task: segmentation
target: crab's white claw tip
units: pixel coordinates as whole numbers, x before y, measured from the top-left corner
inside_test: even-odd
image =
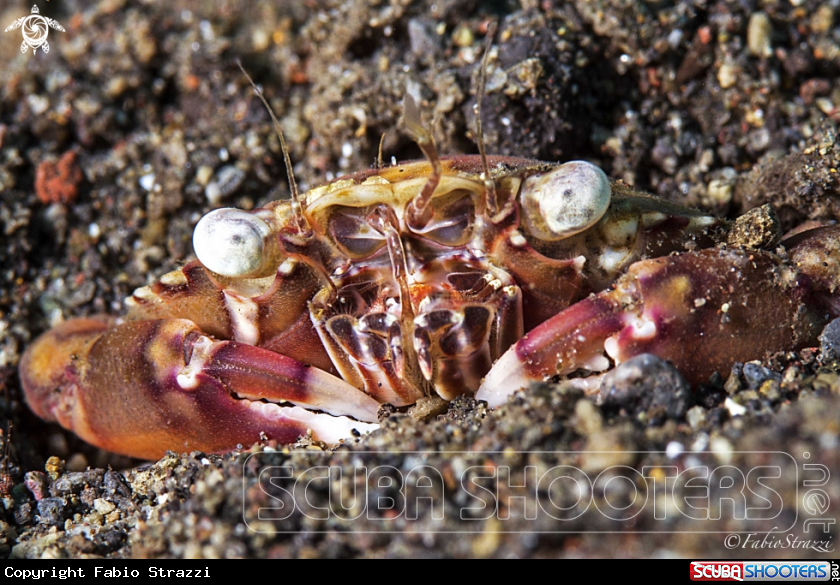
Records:
[[[246,276],[256,272],[263,266],[265,250],[265,240],[271,233],[269,226],[259,217],[237,209],[229,208],[221,208],[206,214],[196,225],[193,236],[193,244],[196,255],[201,263],[209,270],[223,276],[236,277]]]
[[[528,387],[533,380],[528,377],[516,352],[515,344],[497,361],[488,373],[476,394],[476,399],[486,401],[490,407],[497,407],[505,403],[510,395],[521,389]]]
[[[562,239],[581,232],[596,224],[605,213],[609,205],[611,196],[611,185],[605,173],[598,167],[585,161],[572,161],[561,165],[550,172],[530,177],[524,183],[521,192],[521,199],[524,209],[524,219],[530,233],[540,239],[550,241]]]
[[[322,413],[317,413],[298,407],[284,408],[284,416],[309,427],[317,439],[329,444],[337,444],[343,439],[351,438],[355,430],[360,436],[378,430],[380,425],[361,422],[342,416],[334,416]]]

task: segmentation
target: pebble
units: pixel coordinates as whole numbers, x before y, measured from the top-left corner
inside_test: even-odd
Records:
[[[139,184],[143,189],[147,191],[151,191],[154,186],[155,178],[155,174],[150,173],[142,176],[138,180]]]
[[[110,513],[115,509],[115,505],[107,500],[102,498],[98,498],[93,501],[93,506],[95,510],[104,516]]]
[[[730,374],[724,385],[724,389],[729,395],[733,395],[742,389],[742,386],[740,378],[743,373],[743,364],[739,362],[735,362],[732,366]]]
[[[408,21],[408,34],[411,51],[415,56],[432,56],[436,54],[440,48],[440,42],[437,34],[435,30],[434,21],[424,18],[415,18]]]
[[[245,178],[245,173],[233,165],[225,165],[217,171],[215,179],[205,187],[205,195],[209,203],[213,205],[218,205],[222,199],[232,194],[238,190]]]
[[[14,517],[15,521],[18,525],[22,525],[26,524],[31,521],[34,512],[33,507],[31,502],[26,501],[14,510]]]
[[[630,412],[646,411],[654,407],[662,407],[669,418],[678,419],[682,418],[693,401],[690,385],[672,364],[651,354],[642,354],[625,362],[603,376],[600,391],[604,408],[608,410],[624,409]]]
[[[685,449],[682,443],[676,441],[672,441],[667,444],[666,449],[666,456],[671,459],[675,458],[683,453]]]
[[[222,197],[221,195],[221,191],[217,183],[214,182],[207,185],[205,189],[205,196],[208,201],[211,205],[216,206],[220,203]]]
[[[757,391],[753,390],[747,390],[739,394],[737,402],[740,404],[745,404],[746,402],[759,399],[759,395]],[[768,384],[772,384],[776,381],[771,380],[767,380],[762,387]]]
[[[197,170],[195,179],[198,184],[202,186],[206,186],[209,182],[212,177],[213,173],[212,167],[205,165],[201,165]]]
[[[704,408],[698,405],[691,408],[686,412],[686,420],[694,431],[700,428],[704,425],[706,418],[706,412]]]
[[[128,83],[124,77],[119,76],[111,79],[107,82],[105,89],[106,94],[113,99],[123,94],[128,87]]]
[[[27,102],[31,110],[34,115],[39,115],[45,112],[49,109],[50,105],[49,99],[43,96],[35,95],[31,95],[27,97]]]
[[[716,204],[722,207],[728,205],[732,202],[732,191],[738,176],[737,171],[731,167],[726,167],[721,170],[719,178],[709,181],[709,185],[706,190],[707,196]]]
[[[725,438],[717,436],[719,437],[712,437],[709,443],[710,450],[714,453],[718,461],[723,464],[727,464],[731,462],[733,453],[733,445]]]
[[[822,4],[812,15],[810,19],[810,27],[813,32],[818,33],[826,33],[834,26],[834,8],[829,4]]]
[[[464,25],[460,25],[452,32],[452,40],[455,45],[460,48],[470,47],[474,41],[474,36],[470,28]]]
[[[251,37],[252,43],[253,48],[255,52],[260,52],[264,51],[269,48],[270,44],[270,39],[269,35],[265,30],[261,29],[255,29],[252,33]]]
[[[131,490],[127,484],[123,476],[111,470],[110,470],[105,473],[103,481],[103,486],[109,493],[127,497],[131,495]]]
[[[591,401],[584,399],[578,401],[575,406],[575,427],[583,436],[591,436],[599,432],[603,425],[603,420],[600,413]]]
[[[833,115],[836,108],[832,100],[828,98],[822,97],[816,99],[815,102],[817,106],[824,114],[829,115]]]
[[[72,203],[78,195],[78,186],[83,177],[82,171],[76,163],[77,153],[71,149],[64,153],[57,161],[43,160],[38,166],[36,172],[35,189],[36,195],[41,202],[46,204],[53,203]]]
[[[682,41],[684,35],[682,29],[673,29],[669,34],[667,38],[668,45],[673,49],[677,49]]]
[[[747,43],[749,51],[752,55],[759,57],[766,58],[772,56],[772,49],[770,39],[772,31],[772,25],[767,15],[763,12],[756,12],[751,15],[748,23],[747,38]]]
[[[69,472],[65,473],[55,480],[50,487],[51,493],[55,495],[62,495],[77,494],[82,492],[86,486],[100,483],[102,475],[102,470],[92,470],[83,472]]]
[[[65,462],[59,458],[55,456],[51,456],[45,463],[45,470],[50,478],[50,479],[54,481],[64,472],[65,466]]]
[[[42,498],[37,504],[37,511],[40,523],[56,526],[62,524],[66,516],[66,504],[64,499],[60,498]]]
[[[732,417],[744,415],[747,411],[745,407],[737,403],[731,398],[727,397],[724,402],[724,406],[729,412]]]
[[[39,501],[45,498],[48,493],[47,488],[47,481],[46,476],[43,472],[35,471],[30,471],[25,474],[24,479],[24,485],[32,494],[36,501]]]
[[[765,381],[769,380],[773,380],[777,382],[781,382],[781,374],[773,371],[755,362],[749,362],[743,365],[743,376],[750,389],[756,390],[760,388]]]
[[[730,58],[726,58],[718,70],[717,78],[722,89],[726,89],[732,87],[737,83],[739,70],[737,66]]]
[[[748,136],[749,146],[756,152],[760,152],[766,149],[770,145],[771,137],[769,130],[765,127],[764,127],[757,130],[750,132]]]
[[[820,349],[823,361],[833,361],[840,360],[840,317],[830,322],[823,330],[819,338],[820,344]]]
[[[704,432],[699,432],[694,441],[691,445],[691,451],[696,453],[704,451],[708,447],[709,441],[709,435]]]
[[[782,237],[781,223],[769,203],[753,209],[736,219],[727,237],[727,245],[734,247],[753,249],[771,249]],[[763,132],[763,129],[755,132]]]

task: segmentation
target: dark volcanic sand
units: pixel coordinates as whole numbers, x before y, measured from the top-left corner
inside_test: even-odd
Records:
[[[149,466],[95,450],[57,427],[37,421],[23,402],[16,367],[27,342],[64,318],[105,312],[119,314],[126,294],[191,259],[191,227],[213,204],[251,208],[288,195],[282,159],[266,113],[234,63],[237,58],[263,87],[286,131],[297,178],[304,187],[372,165],[383,132],[385,159],[421,156],[400,123],[404,92],[418,96],[442,153],[477,152],[470,133],[475,80],[489,16],[501,19],[490,67],[484,114],[488,152],[549,160],[590,159],[613,176],[669,199],[729,216],[769,201],[789,228],[808,220],[829,221],[840,217],[834,120],[840,116],[840,8],[820,1],[496,1],[490,14],[472,0],[403,1],[171,2],[141,4],[108,0],[99,3],[43,1],[41,13],[59,21],[67,31],[49,31],[50,53],[20,53],[20,30],[0,34],[0,250],[0,382],[9,397],[3,418],[14,423],[0,509],[0,552],[16,557],[517,556],[832,557],[809,548],[726,548],[725,532],[778,530],[773,539],[837,539],[803,527],[805,518],[837,518],[840,501],[840,384],[835,338],[812,350],[769,356],[688,393],[668,366],[647,363],[637,374],[636,387],[619,389],[603,405],[562,385],[542,384],[493,412],[467,398],[454,401],[447,412],[424,422],[395,413],[376,434],[343,446],[333,463],[346,463],[348,451],[390,453],[364,456],[364,461],[407,469],[417,461],[397,451],[430,451],[427,463],[452,473],[488,459],[453,451],[505,451],[491,458],[519,479],[525,466],[576,465],[593,477],[609,465],[691,465],[690,451],[710,451],[705,463],[747,470],[780,461],[752,450],[791,453],[799,474],[788,464],[776,485],[783,513],[773,522],[730,520],[719,534],[672,510],[667,522],[654,518],[651,508],[616,527],[590,512],[573,521],[530,520],[514,509],[508,521],[459,522],[460,501],[447,501],[445,522],[397,521],[391,533],[351,534],[340,521],[318,526],[328,533],[276,534],[254,532],[243,523],[243,469],[248,472],[246,514],[267,501],[254,482],[257,460],[243,468],[244,455],[173,455]],[[319,449],[304,439],[296,448],[265,456],[263,463],[306,465]],[[832,474],[821,495],[805,498],[806,463],[826,465]],[[30,13],[30,3],[14,1],[0,8],[1,26]],[[313,524],[273,523],[268,529],[304,530]],[[381,525],[358,520],[351,528],[377,531]],[[470,535],[435,533],[431,530],[469,530]],[[627,483],[613,497],[626,497]]]

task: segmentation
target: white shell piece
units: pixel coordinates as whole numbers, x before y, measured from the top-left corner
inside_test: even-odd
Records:
[[[737,403],[729,397],[727,397],[724,403],[724,407],[729,411],[731,417],[742,416],[747,412],[747,408]]]
[[[531,235],[543,240],[550,241],[562,239],[581,232],[597,223],[607,210],[610,201],[611,191],[609,180],[603,171],[593,164],[583,161],[571,161],[545,174],[529,177],[523,184],[521,191],[521,203],[524,209],[524,220]]]
[[[252,214],[234,208],[221,208],[207,214],[197,223],[193,236],[193,244],[195,252],[200,262],[211,271],[224,276],[233,277],[245,276],[255,272],[262,266],[265,247],[265,239],[272,232],[264,221]]]

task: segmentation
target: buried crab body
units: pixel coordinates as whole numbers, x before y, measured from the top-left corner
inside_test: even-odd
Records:
[[[459,156],[432,160],[363,171],[307,192],[301,201],[280,201],[251,212],[223,209],[209,213],[197,226],[194,241],[198,259],[133,293],[126,321],[104,318],[71,320],[44,335],[27,350],[20,367],[29,405],[41,416],[57,420],[89,442],[119,452],[151,459],[170,449],[220,451],[266,438],[289,443],[308,430],[329,443],[373,428],[381,402],[404,407],[431,393],[448,400],[466,392],[496,405],[529,382],[582,369],[599,371],[644,352],[672,360],[693,382],[766,352],[813,345],[827,319],[838,315],[839,228],[821,228],[784,242],[787,258],[765,250],[725,248],[729,223],[610,182],[599,168],[579,161],[561,165],[502,157]]]

